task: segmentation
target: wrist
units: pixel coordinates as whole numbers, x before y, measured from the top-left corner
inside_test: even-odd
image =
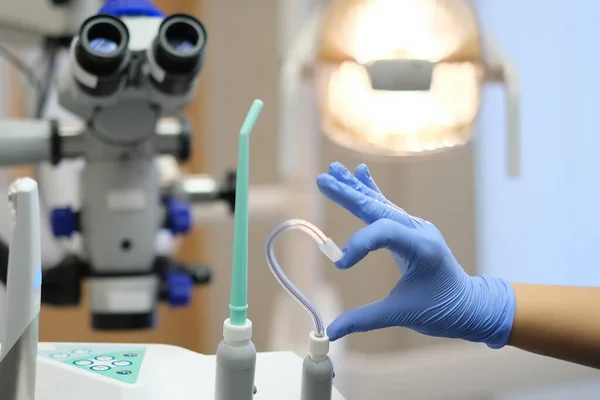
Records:
[[[508,344],[513,326],[516,308],[516,297],[511,284],[503,279],[489,277],[480,275],[471,278],[473,282],[475,295],[474,296],[477,306],[475,314],[478,321],[473,337],[466,339],[476,342],[484,343],[489,347],[493,349],[500,349]]]

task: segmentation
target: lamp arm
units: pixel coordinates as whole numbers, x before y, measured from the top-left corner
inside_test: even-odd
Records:
[[[485,80],[489,82],[499,82],[503,83],[505,87],[506,109],[506,153],[507,173],[509,177],[518,177],[521,172],[521,148],[520,105],[520,88],[518,72],[516,68],[508,57],[504,55],[497,44],[491,38],[487,37],[483,40],[484,46],[484,51],[489,57],[485,70]]]
[[[300,65],[302,66],[313,58],[316,52],[316,44],[318,35],[325,9],[324,5],[320,3],[313,7],[308,18],[301,28],[299,32],[293,39],[290,46],[284,51],[282,62],[283,70]]]
[[[302,121],[307,117],[297,109],[301,106],[298,102],[297,94],[304,83],[303,71],[315,56],[316,41],[323,14],[322,6],[316,6],[307,21],[302,27],[299,33],[283,56],[280,79],[282,114],[280,118],[280,129],[281,133],[279,155],[278,159],[280,171],[284,176],[294,174],[294,171],[298,171],[299,163],[297,148],[297,135],[302,135]]]
[[[511,65],[505,65],[504,71],[507,103],[507,152],[508,172],[509,176],[514,177],[519,176],[521,169],[521,151],[520,128],[520,87],[518,74]]]
[[[296,217],[319,222],[322,205],[318,204],[319,200],[314,181],[317,174],[320,157],[320,134],[317,122],[318,117],[313,98],[312,84],[303,73],[304,67],[314,59],[317,38],[323,12],[320,6],[315,6],[311,11],[306,21],[284,55],[280,78],[280,107],[281,111],[280,124],[280,138],[278,162],[279,172],[289,198],[288,212]],[[301,287],[309,287],[319,270],[318,261],[315,259],[309,270],[292,260],[288,264],[291,277]],[[316,253],[312,247],[302,250],[309,254]]]

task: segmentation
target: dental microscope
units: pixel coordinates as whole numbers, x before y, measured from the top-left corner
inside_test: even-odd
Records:
[[[250,134],[264,104],[256,99],[240,129],[237,171],[221,184],[189,178],[161,188],[154,158],[166,154],[187,161],[192,147],[189,124],[179,114],[190,103],[204,59],[207,33],[202,23],[191,15],[179,14],[164,17],[150,2],[109,1],[98,13],[86,19],[69,45],[69,66],[59,80],[59,103],[85,122],[76,128],[42,119],[0,121],[0,166],[49,162],[55,165],[68,158],[82,158],[85,162],[80,178],[81,208],[63,207],[50,212],[53,235],[66,238],[78,233],[83,239],[84,257],[70,256],[59,265],[42,273],[41,262],[42,187],[32,178],[19,178],[8,189],[14,220],[6,273],[7,299],[0,351],[0,391],[3,400],[151,400],[184,399],[244,400],[345,400],[333,386],[334,372],[321,316],[296,289],[291,292],[313,317],[315,329],[307,335],[308,353],[304,359],[292,352],[258,353],[251,340],[254,327],[248,316],[248,203]],[[191,226],[190,202],[226,201],[234,212],[234,233],[230,315],[223,323],[223,339],[213,355],[204,355],[170,345],[98,343],[38,343],[40,303],[76,304],[82,279],[87,279],[93,327],[100,330],[124,330],[154,327],[156,303],[163,299],[176,306],[189,303],[192,285],[205,283],[211,274],[158,255],[154,245],[158,232],[167,229],[174,235],[186,234]],[[312,232],[322,252],[335,262],[342,254],[337,246],[307,225],[293,223],[282,230],[299,229]],[[277,279],[286,279],[273,254],[267,258]]]
[[[55,238],[69,238],[77,234],[82,238],[84,257],[70,254],[58,265],[43,271],[42,303],[60,306],[78,305],[80,301],[82,280],[87,280],[92,327],[97,330],[127,330],[152,328],[155,324],[157,302],[164,301],[177,308],[190,303],[193,285],[209,283],[211,276],[211,269],[186,265],[156,252],[157,235],[166,230],[173,236],[184,235],[192,228],[191,203],[225,201],[233,208],[235,192],[235,174],[230,174],[222,183],[208,177],[187,177],[168,186],[161,186],[155,161],[161,155],[172,156],[182,163],[189,159],[192,147],[192,134],[189,123],[180,113],[191,101],[203,66],[207,37],[206,29],[198,19],[186,14],[164,15],[149,2],[141,1],[107,1],[97,14],[85,19],[72,39],[61,39],[69,48],[69,69],[61,72],[58,85],[60,106],[82,119],[78,127],[44,119],[0,120],[0,166],[47,163],[58,165],[63,160],[81,158],[86,162],[79,179],[81,208],[75,209],[68,205],[47,212]]]

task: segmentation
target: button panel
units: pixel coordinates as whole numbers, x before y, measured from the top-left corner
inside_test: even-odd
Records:
[[[40,355],[48,357],[58,362],[64,363],[86,371],[99,374],[126,383],[132,384],[136,383],[138,378],[145,353],[145,348],[127,348],[119,349],[118,347],[96,346],[89,347],[69,348],[65,346],[61,346],[52,351],[40,351]]]

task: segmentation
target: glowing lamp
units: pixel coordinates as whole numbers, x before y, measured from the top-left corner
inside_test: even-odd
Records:
[[[452,0],[338,0],[331,3],[322,13],[316,43],[314,77],[317,87],[322,129],[333,142],[355,151],[385,157],[409,156],[429,154],[466,144],[472,137],[472,127],[480,106],[482,86],[487,81],[499,81],[507,83],[507,69],[504,62],[484,60],[484,50],[499,59],[499,55],[483,39],[474,10],[466,1]],[[509,172],[514,175],[518,171],[517,143],[518,123],[514,122],[516,111],[516,90],[511,90],[509,113]]]

